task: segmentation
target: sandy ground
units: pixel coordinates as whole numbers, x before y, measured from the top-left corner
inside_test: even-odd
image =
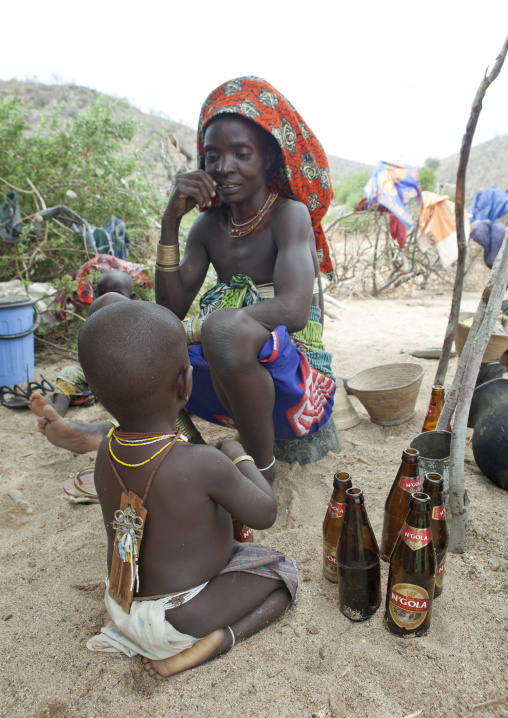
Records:
[[[408,299],[347,301],[350,311],[337,311],[337,319],[326,321],[326,344],[334,353],[335,372],[346,376],[378,364],[415,361],[425,365],[425,374],[414,420],[389,429],[374,425],[356,399],[352,399],[363,421],[355,428],[341,433],[342,453],[328,455],[318,463],[301,467],[281,464],[275,486],[280,514],[271,530],[256,532],[255,539],[293,555],[300,565],[300,600],[297,608],[289,610],[280,621],[213,662],[158,684],[141,669],[140,660],[89,653],[84,642],[101,627],[105,570],[105,536],[98,504],[72,506],[63,499],[62,483],[72,473],[93,463],[94,456],[76,456],[52,446],[35,431],[35,420],[28,411],[14,412],[0,407],[2,442],[0,481],[0,522],[2,533],[0,715],[48,717],[149,716],[358,717],[383,718],[462,716],[508,716],[508,702],[473,709],[476,704],[508,694],[507,677],[508,638],[506,603],[508,587],[508,552],[506,542],[507,494],[488,481],[477,469],[469,446],[466,455],[466,480],[471,502],[471,519],[465,555],[449,555],[444,592],[435,604],[431,631],[423,638],[400,639],[385,630],[382,609],[366,623],[352,623],[338,611],[336,587],[323,577],[321,527],[336,470],[347,470],[363,490],[374,531],[380,537],[385,499],[398,467],[402,451],[420,431],[438,361],[412,359],[408,351],[441,344],[451,299],[445,294],[417,291]],[[107,418],[101,407],[71,410],[70,418],[88,421]],[[8,498],[8,490],[21,489],[34,512]],[[35,367],[51,380],[66,362]],[[200,424],[206,439],[211,441],[225,435],[224,430]],[[466,294],[462,309],[475,310],[479,294]],[[451,360],[447,386],[453,376],[457,360]],[[383,592],[386,586],[387,566],[382,565]]]

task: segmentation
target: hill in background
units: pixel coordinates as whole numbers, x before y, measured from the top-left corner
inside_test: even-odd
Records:
[[[508,190],[508,135],[504,135],[472,147],[468,164],[466,178],[466,195],[471,198],[475,192],[495,184],[501,189]],[[437,181],[444,186],[442,191],[446,194],[446,189],[455,187],[457,170],[459,159],[459,152],[442,160],[436,174]]]
[[[181,150],[190,169],[196,169],[196,131],[164,116],[144,113],[131,105],[125,108],[119,108],[118,117],[130,116],[143,125],[138,131],[135,140],[142,156],[143,163],[153,168],[151,175],[154,181],[162,184],[167,183],[167,176],[161,157],[161,143],[159,135],[173,134],[178,140]],[[87,110],[101,94],[94,90],[74,85],[48,85],[32,82],[21,82],[16,80],[4,81],[0,80],[0,100],[9,96],[19,96],[33,105],[29,120],[29,129],[33,130],[37,125],[39,116],[43,111],[52,110],[62,103],[63,107],[61,116],[63,120],[74,118],[82,111]],[[358,162],[328,155],[331,173],[339,177],[365,170],[370,170],[374,168]]]
[[[196,168],[196,131],[167,117],[144,113],[130,105],[117,110],[120,117],[130,116],[142,124],[136,136],[136,141],[144,163],[151,168],[151,178],[158,184],[167,185],[167,174],[163,164],[160,138],[172,134],[177,138],[188,168]],[[94,90],[74,85],[51,85],[13,80],[5,81],[0,80],[0,100],[9,96],[19,96],[33,105],[29,121],[29,129],[35,128],[41,113],[63,104],[62,116],[63,120],[76,117],[79,112],[88,109],[100,94]],[[478,145],[472,148],[467,170],[467,196],[471,197],[479,189],[495,184],[502,189],[508,189],[508,134]],[[441,160],[436,176],[443,193],[454,190],[459,153]],[[372,170],[374,166],[337,157],[333,155],[328,155],[331,173],[338,178],[366,170]]]

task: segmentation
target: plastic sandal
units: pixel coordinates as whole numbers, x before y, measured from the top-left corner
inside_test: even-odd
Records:
[[[74,476],[70,476],[65,482],[63,486],[65,494],[64,498],[73,503],[98,503],[97,495],[94,483],[94,467],[89,467],[80,471]]]
[[[41,382],[32,381],[28,382],[28,388],[29,396],[34,391],[38,391],[44,396],[49,393],[54,393],[54,386],[47,380],[41,375]]]
[[[9,409],[23,409],[28,408],[29,395],[17,385],[11,387],[5,386],[0,387],[0,403],[5,407]]]

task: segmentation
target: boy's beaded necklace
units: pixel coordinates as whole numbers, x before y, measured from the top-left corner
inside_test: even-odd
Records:
[[[154,477],[159,467],[177,441],[180,441],[181,429],[175,429],[174,433],[162,434],[121,432],[113,427],[109,433],[109,459],[111,468],[122,490],[119,509],[115,511],[113,520],[110,525],[115,532],[108,593],[123,609],[126,613],[130,613],[135,582],[139,592],[139,578],[138,565],[141,545],[147,514],[145,503]],[[127,467],[137,467],[148,463],[158,455],[160,455],[148,479],[142,498],[127,488],[118,473],[112,459]],[[122,446],[133,447],[165,441],[168,438],[172,439],[146,461],[136,464],[130,464],[120,461],[112,451],[113,438]]]
[[[156,435],[149,433],[121,432],[116,428],[112,428],[109,433],[109,451],[113,459],[123,466],[134,468],[147,464],[160,454],[169,446],[176,435],[175,433]],[[112,447],[113,437],[119,445],[132,448],[148,445],[169,439],[163,446],[148,459],[139,463],[131,464],[121,461],[114,453]],[[177,441],[184,441],[180,436]]]

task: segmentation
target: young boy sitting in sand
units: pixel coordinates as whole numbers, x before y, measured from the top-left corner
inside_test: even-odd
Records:
[[[108,574],[114,584],[106,590],[107,623],[99,635],[87,641],[90,650],[121,651],[130,656],[141,653],[146,671],[158,680],[195,666],[230,649],[237,640],[245,639],[275,621],[297,597],[297,567],[290,557],[258,545],[233,542],[231,515],[257,530],[270,527],[276,518],[276,500],[268,483],[238,442],[227,440],[217,448],[178,441],[176,414],[186,403],[192,388],[192,369],[189,362],[186,339],[180,320],[166,308],[150,303],[118,302],[95,313],[84,325],[79,338],[79,359],[93,393],[120,424],[100,444],[96,462],[95,482],[103,514],[108,544]],[[118,514],[122,495],[131,492],[142,498],[147,513],[141,526],[142,508],[138,507],[134,524],[143,531],[137,562],[134,545],[124,536],[133,535],[125,507],[123,515]],[[118,567],[126,569],[133,596],[132,604],[122,607],[109,593],[117,594],[115,579]],[[122,549],[114,539],[121,539]]]

